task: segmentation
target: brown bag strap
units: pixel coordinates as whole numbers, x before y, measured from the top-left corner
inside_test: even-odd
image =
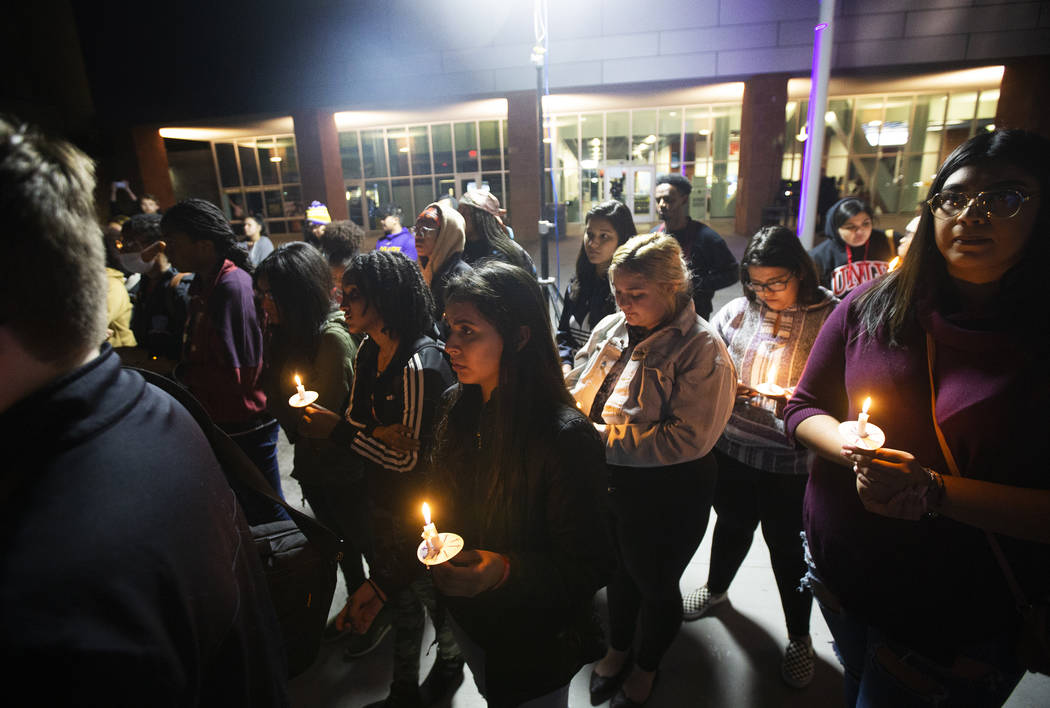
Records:
[[[932,335],[927,331],[926,338],[927,361],[931,400],[931,413],[934,429],[943,455],[951,475],[961,477],[963,476],[948,445],[936,418],[936,392],[933,372],[935,357],[935,345]],[[1011,591],[1014,596],[1019,608],[1025,608],[1029,605],[994,534],[986,530],[985,533],[991,548],[1003,572]]]

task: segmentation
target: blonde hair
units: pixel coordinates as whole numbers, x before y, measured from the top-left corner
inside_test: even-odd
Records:
[[[690,272],[683,258],[682,251],[676,239],[664,233],[652,233],[633,237],[616,249],[607,273],[611,284],[617,271],[622,270],[639,275],[647,281],[656,284],[672,284],[672,305],[674,314],[678,314],[692,299],[692,289]]]

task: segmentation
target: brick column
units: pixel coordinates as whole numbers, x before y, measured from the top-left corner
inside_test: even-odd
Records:
[[[781,174],[788,76],[780,74],[755,75],[746,81],[742,103],[740,156],[735,215],[735,232],[750,238],[762,225],[762,208],[772,205],[779,189]]]
[[[164,140],[155,126],[138,125],[131,128],[131,137],[142,185],[141,191],[136,190],[136,195],[140,197],[145,193],[149,193],[156,197],[159,206],[163,211],[174,205],[175,198]]]
[[[516,239],[534,255],[538,258],[539,248],[537,224],[540,219],[540,189],[539,160],[540,130],[535,91],[519,91],[507,94],[508,110],[507,138],[508,142],[508,170],[510,183],[509,210]]]
[[[1015,60],[1006,64],[1000,87],[1000,95],[997,105],[995,124],[998,128],[1012,128],[1029,130],[1050,138],[1050,96],[1048,96],[1046,78],[1050,73],[1050,56],[1044,55]]]
[[[325,203],[333,220],[345,220],[350,218],[346,199],[339,148],[338,135],[332,112],[312,109],[293,113],[294,128],[304,206],[315,200]]]

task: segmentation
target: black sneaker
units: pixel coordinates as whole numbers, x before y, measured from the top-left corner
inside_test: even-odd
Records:
[[[376,648],[382,641],[392,627],[390,620],[390,612],[384,607],[377,615],[369,629],[365,634],[352,634],[344,653],[344,659],[349,660],[363,656]]]
[[[393,684],[390,693],[384,700],[369,704],[364,708],[424,708],[424,704],[418,686],[404,686],[400,684]]]
[[[458,689],[464,679],[464,659],[460,657],[452,660],[437,659],[421,686],[421,691],[425,705],[432,706],[448,702]]]

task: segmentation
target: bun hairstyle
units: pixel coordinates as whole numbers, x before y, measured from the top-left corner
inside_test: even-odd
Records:
[[[639,275],[647,281],[654,284],[667,284],[672,286],[672,303],[673,315],[677,315],[692,299],[691,277],[678,242],[671,236],[659,232],[634,236],[616,250],[609,268],[610,283],[618,271],[626,271]]]

